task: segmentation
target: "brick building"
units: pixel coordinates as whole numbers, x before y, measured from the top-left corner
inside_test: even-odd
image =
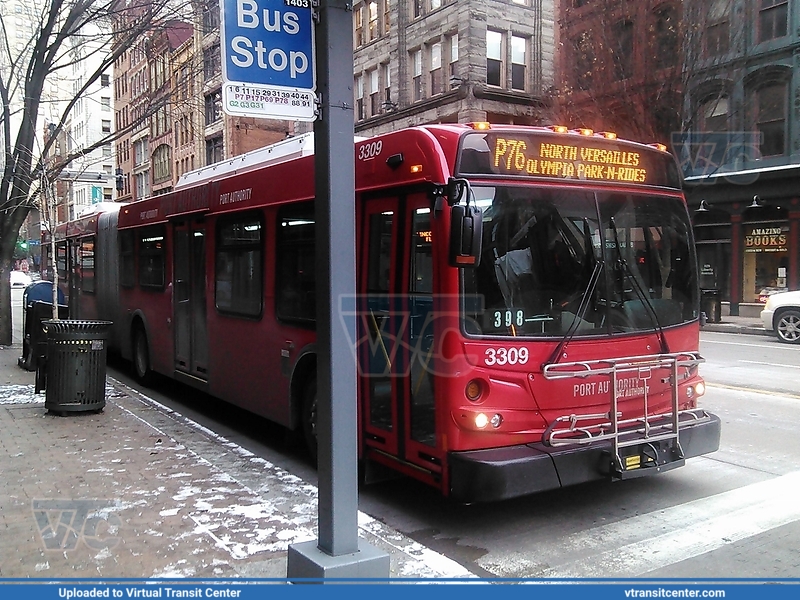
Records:
[[[681,26],[682,2],[669,0],[559,0],[559,51],[557,55],[557,91],[555,99],[561,121],[567,125],[615,132],[622,137],[648,142],[671,143],[671,133],[680,129],[683,84],[682,69],[683,30]]]

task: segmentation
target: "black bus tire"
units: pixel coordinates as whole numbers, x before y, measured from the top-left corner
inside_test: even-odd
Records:
[[[316,377],[313,377],[305,389],[303,397],[302,416],[302,428],[306,446],[308,452],[312,462],[316,467],[317,461],[317,451],[318,447],[317,436],[317,416],[318,402]]]
[[[144,385],[150,384],[153,378],[153,374],[150,363],[147,337],[143,327],[139,326],[134,329],[133,335],[132,352],[132,363],[134,376],[138,382]]]

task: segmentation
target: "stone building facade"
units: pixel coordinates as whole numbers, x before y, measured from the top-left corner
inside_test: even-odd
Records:
[[[367,136],[425,123],[487,121],[501,123],[538,124],[549,121],[550,95],[554,79],[555,21],[555,0],[378,0],[354,2],[354,97],[356,134]]]

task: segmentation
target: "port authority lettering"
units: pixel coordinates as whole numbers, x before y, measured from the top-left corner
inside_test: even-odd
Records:
[[[645,391],[649,391],[649,387],[646,382],[646,380],[635,377],[617,379],[616,383],[617,393],[617,398],[625,398],[641,396],[645,394]],[[611,385],[611,380],[601,380],[601,381],[577,383],[573,385],[573,397],[578,397],[591,396],[610,393]]]

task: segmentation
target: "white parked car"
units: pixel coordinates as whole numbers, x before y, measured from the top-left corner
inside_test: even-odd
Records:
[[[788,343],[800,343],[800,291],[792,291],[770,295],[761,314],[761,319],[766,330],[775,332],[780,341]]]
[[[26,273],[22,271],[12,270],[10,276],[10,283],[12,288],[23,288],[27,286],[32,283],[32,278]]]

